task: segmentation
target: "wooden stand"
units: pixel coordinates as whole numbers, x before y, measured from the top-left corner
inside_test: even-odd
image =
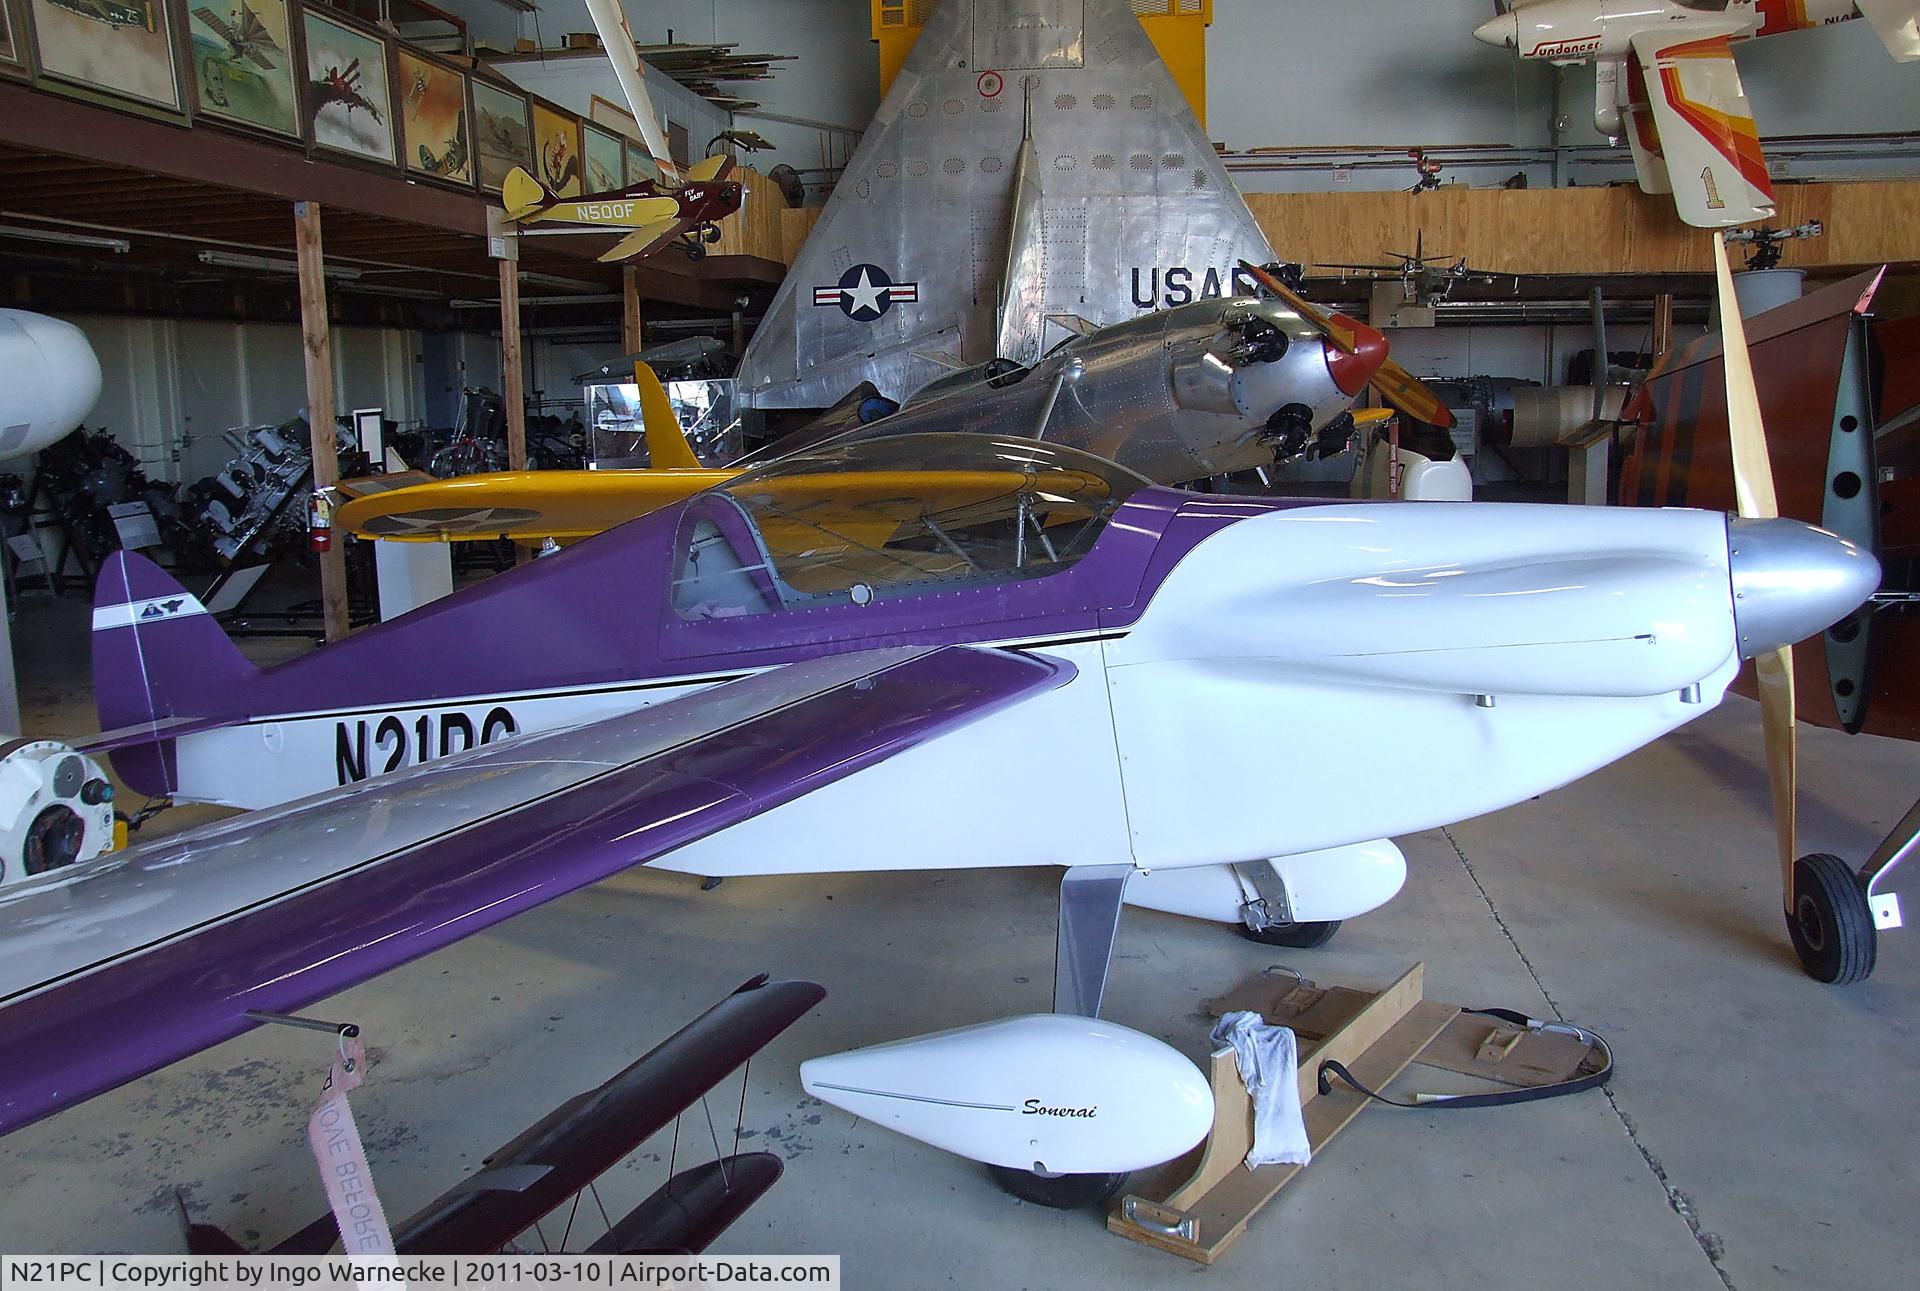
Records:
[[[1317,1074],[1323,1061],[1338,1061],[1366,1086],[1379,1091],[1415,1061],[1516,1086],[1538,1086],[1566,1079],[1586,1059],[1588,1046],[1573,1037],[1525,1031],[1424,999],[1424,965],[1416,964],[1392,985],[1376,993],[1318,985],[1289,977],[1261,977],[1208,1006],[1214,1016],[1242,1010],[1259,1011],[1270,1023],[1292,1027],[1301,1043],[1298,1092],[1314,1157],[1372,1101],[1344,1084],[1319,1094]],[[1214,1129],[1200,1150],[1139,1181],[1142,1187],[1125,1195],[1107,1218],[1111,1232],[1204,1264],[1214,1263],[1242,1234],[1251,1220],[1304,1168],[1292,1165],[1244,1166],[1253,1136],[1253,1104],[1240,1079],[1231,1047],[1212,1054],[1210,1074],[1215,1104]]]

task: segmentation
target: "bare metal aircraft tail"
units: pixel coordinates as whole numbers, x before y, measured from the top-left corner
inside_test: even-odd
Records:
[[[1268,262],[1273,252],[1126,0],[946,0],[927,23],[740,363],[740,391],[759,408],[823,408],[864,380],[898,400],[948,369],[1003,356],[1028,364],[1086,322],[1107,326],[1156,308],[1253,290],[1233,273],[1237,261]]]

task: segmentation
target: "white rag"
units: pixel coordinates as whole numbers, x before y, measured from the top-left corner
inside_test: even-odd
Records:
[[[1230,1045],[1235,1052],[1237,1069],[1254,1105],[1254,1136],[1245,1164],[1248,1168],[1281,1163],[1307,1165],[1311,1158],[1311,1149],[1303,1118],[1298,1086],[1296,1037],[1290,1028],[1268,1025],[1258,1012],[1246,1011],[1224,1014],[1210,1034],[1214,1044]]]

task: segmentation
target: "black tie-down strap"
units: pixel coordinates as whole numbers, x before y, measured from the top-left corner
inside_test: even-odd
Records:
[[[1335,1078],[1372,1100],[1394,1107],[1423,1110],[1482,1108],[1524,1103],[1563,1096],[1602,1086],[1610,1079],[1614,1067],[1611,1048],[1601,1035],[1568,1023],[1533,1019],[1510,1009],[1461,1009],[1462,1014],[1489,1017],[1537,1032],[1555,1032],[1573,1036],[1588,1043],[1591,1051],[1573,1076],[1547,1085],[1511,1088],[1481,1094],[1419,1094],[1409,1103],[1388,1098],[1358,1081],[1343,1064],[1330,1058],[1319,1063],[1317,1075],[1318,1093],[1331,1094]]]

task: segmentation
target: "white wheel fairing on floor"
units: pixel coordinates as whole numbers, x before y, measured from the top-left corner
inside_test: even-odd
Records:
[[[988,1164],[1062,1174],[1121,1173],[1171,1160],[1200,1142],[1212,1125],[1213,1102],[1208,1082],[1192,1062],[1159,1040],[1110,1022],[1065,1014],[1038,1014],[1010,1018],[810,1060],[801,1064],[801,1083],[809,1095],[930,1145]]]
[[[1372,841],[1268,860],[1285,885],[1290,916],[1293,922],[1342,921],[1381,907],[1403,888],[1407,872],[1406,861],[1398,846],[1387,840]],[[1262,895],[1232,864],[1156,870],[1138,875],[1128,884],[1124,898],[1129,905],[1230,924],[1242,923],[1242,906]]]

